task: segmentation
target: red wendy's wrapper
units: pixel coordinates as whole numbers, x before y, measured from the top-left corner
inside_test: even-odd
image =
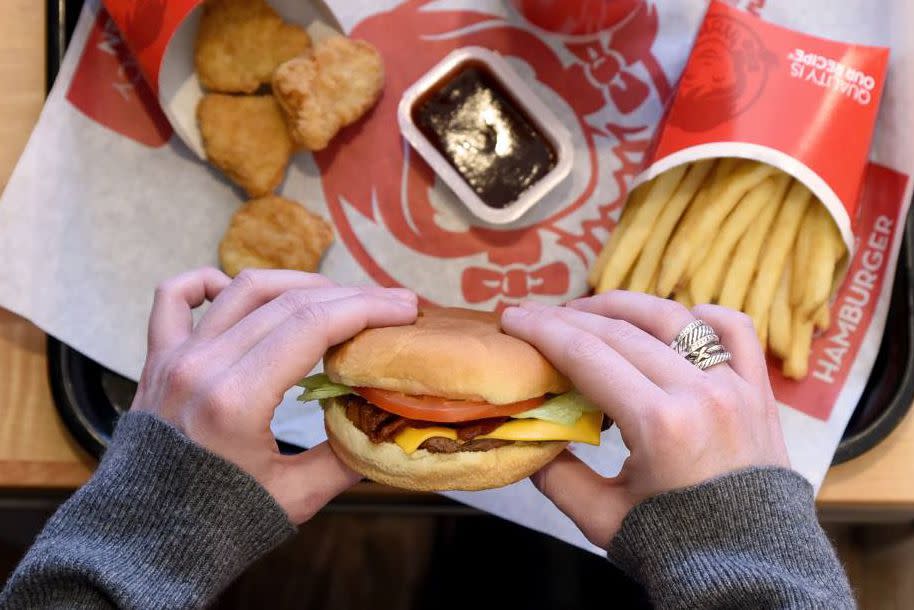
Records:
[[[850,252],[853,248],[853,224],[856,218],[860,191],[890,54],[887,48],[848,44],[811,36],[765,22],[745,12],[715,0],[710,5],[676,91],[659,126],[647,157],[649,165],[636,182],[644,182],[674,166],[701,159],[719,157],[744,157],[768,163],[788,173],[806,185],[831,212]]]

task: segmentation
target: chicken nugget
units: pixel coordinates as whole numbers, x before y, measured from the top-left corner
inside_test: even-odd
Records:
[[[236,96],[220,94],[207,94],[201,100],[197,108],[197,117],[207,158],[253,198],[273,193],[282,180],[293,151],[293,145],[280,107],[272,96]]]
[[[312,151],[324,149],[340,129],[356,121],[374,105],[380,96],[384,83],[384,66],[377,48],[367,42],[338,36],[329,38],[318,43],[311,52],[283,63],[275,70],[273,78],[273,91],[289,120],[289,126],[293,139],[299,144]]]
[[[317,270],[321,258],[333,240],[333,230],[331,225],[321,217],[310,212],[297,202],[276,196],[271,196],[252,200],[244,204],[233,216],[219,248],[220,265],[227,274],[234,277],[244,268],[268,268],[289,269],[313,272]]]
[[[305,52],[310,46],[310,38],[303,28],[287,23],[263,0],[207,0],[204,4],[196,41],[194,60],[198,77],[206,89],[222,92],[253,93],[263,84],[269,84],[274,69],[284,62]]]

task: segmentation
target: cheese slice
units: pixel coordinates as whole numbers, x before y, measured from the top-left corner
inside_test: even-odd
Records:
[[[576,441],[599,446],[603,412],[586,412],[573,425],[566,425],[534,419],[514,419],[504,423],[488,434],[478,436],[475,438],[517,441]],[[433,437],[442,437],[457,441],[457,435],[455,429],[443,427],[428,427],[426,428],[406,428],[395,437],[394,441],[408,454],[415,452],[422,443]]]

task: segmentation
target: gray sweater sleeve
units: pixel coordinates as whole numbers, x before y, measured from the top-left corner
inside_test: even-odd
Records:
[[[94,476],[54,514],[0,594],[0,608],[177,608],[202,607],[229,584],[246,566],[294,533],[294,527],[267,491],[237,467],[192,443],[174,428],[148,414],[130,413],[120,419],[111,445]]]
[[[774,608],[839,610],[856,607],[845,573],[816,517],[812,486],[796,472],[779,468],[753,468],[732,473],[693,487],[662,494],[640,503],[625,517],[621,530],[609,547],[609,558],[645,586],[654,604],[660,609]]]
[[[183,608],[204,606],[250,563],[276,546],[295,531],[278,505],[252,478],[233,465],[193,444],[175,429],[150,415],[135,413],[122,417],[112,444],[94,477],[56,512],[0,594],[0,608]],[[845,575],[815,517],[811,487],[795,473],[778,469],[755,469],[732,474],[698,486],[650,498],[631,511],[610,548],[610,557],[644,585],[659,608],[849,608],[854,606]]]

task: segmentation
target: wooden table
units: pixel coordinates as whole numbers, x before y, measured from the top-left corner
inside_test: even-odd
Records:
[[[4,310],[0,310],[0,487],[7,491],[33,489],[69,489],[80,486],[90,475],[96,462],[72,440],[63,426],[53,405],[46,374],[45,335],[31,323]],[[43,103],[45,79],[44,62],[44,5],[30,0],[6,0],[0,4],[0,106],[0,188],[4,187],[37,119]],[[884,442],[861,457],[830,470],[818,501],[823,518],[853,520],[914,519],[914,417],[909,415]],[[363,486],[358,492],[389,494],[379,486]]]

